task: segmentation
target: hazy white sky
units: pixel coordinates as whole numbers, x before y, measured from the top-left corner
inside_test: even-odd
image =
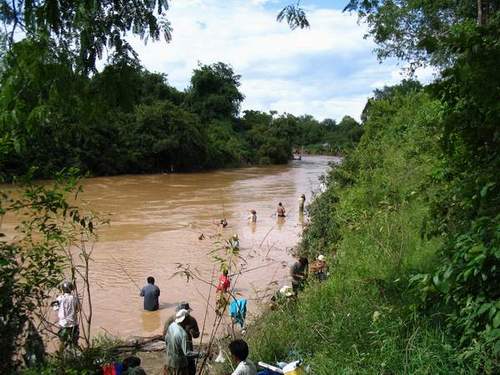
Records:
[[[374,44],[363,37],[366,32],[366,26],[358,23],[356,14],[342,13],[342,7],[347,1],[310,0],[301,2],[308,10],[311,29],[291,31],[286,24],[276,22],[277,13],[288,0],[171,0],[168,15],[173,27],[173,41],[167,45],[164,41],[145,44],[136,38],[131,41],[143,64],[148,70],[166,73],[171,84],[182,90],[188,86],[192,71],[198,63],[209,64],[220,61],[231,65],[236,73],[241,75],[241,90],[246,97],[241,109],[274,110],[296,114],[311,114],[319,119],[330,118],[339,120],[346,114],[358,119],[367,99],[373,90],[401,80],[400,68],[392,60],[380,64],[372,52]],[[429,80],[431,73],[425,70],[420,73],[422,80]]]

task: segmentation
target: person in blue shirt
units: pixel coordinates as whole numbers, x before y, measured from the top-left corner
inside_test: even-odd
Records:
[[[140,296],[144,298],[144,310],[151,311],[155,311],[159,309],[159,302],[160,290],[155,284],[154,286],[155,281],[154,277],[150,276],[147,279],[147,285],[142,288],[140,292]]]

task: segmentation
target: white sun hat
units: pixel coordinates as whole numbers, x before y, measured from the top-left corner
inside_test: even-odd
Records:
[[[189,315],[189,311],[185,309],[181,309],[176,313],[175,320],[176,323],[180,323],[183,322],[187,315]]]
[[[294,295],[293,288],[290,286],[286,286],[288,285],[284,286],[279,290],[279,292],[280,294],[286,296],[286,297],[290,297]]]

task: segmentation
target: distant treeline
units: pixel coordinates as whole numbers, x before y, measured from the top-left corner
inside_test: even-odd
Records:
[[[113,60],[100,72],[89,75],[77,72],[71,63],[72,59],[49,43],[27,39],[14,45],[5,56],[1,65],[0,110],[0,173],[4,180],[33,171],[34,177],[41,178],[52,176],[63,168],[76,167],[93,175],[106,175],[163,171],[187,171],[253,164],[287,163],[294,149],[301,148],[318,153],[337,153],[354,145],[362,135],[362,126],[347,115],[339,124],[329,119],[320,122],[308,115],[298,117],[288,114],[279,115],[275,112],[245,111],[240,115],[240,106],[245,96],[239,91],[240,78],[227,64],[200,65],[193,73],[189,87],[182,92],[168,84],[166,75],[148,72],[133,58],[120,57]]]

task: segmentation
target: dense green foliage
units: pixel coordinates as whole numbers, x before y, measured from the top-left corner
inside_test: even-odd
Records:
[[[417,313],[421,300],[417,293],[410,293],[409,284],[412,275],[433,270],[441,240],[422,238],[421,228],[430,214],[428,202],[435,194],[435,187],[429,187],[428,182],[440,164],[437,140],[438,136],[438,124],[443,106],[423,91],[386,88],[384,98],[372,99],[364,126],[365,132],[356,150],[347,157],[342,165],[333,170],[328,177],[328,190],[313,201],[309,207],[312,223],[305,232],[300,251],[312,259],[320,253],[329,254],[332,275],[325,283],[308,288],[298,301],[266,316],[251,332],[253,357],[269,361],[292,359],[298,356],[306,359],[315,374],[350,373],[456,373],[466,369],[453,354],[454,341],[443,334],[441,322]]]
[[[125,37],[128,31],[145,39],[150,38],[157,41],[162,33],[168,42],[171,38],[171,26],[165,14],[168,9],[168,0],[142,1],[112,0],[84,1],[76,0],[69,1],[49,0],[0,0],[0,20],[3,24],[8,44],[12,45],[17,37],[16,33],[23,32],[28,38],[35,39],[42,38],[50,41],[70,56],[72,65],[78,70],[86,73],[95,70],[96,61],[104,56],[102,51],[106,50],[123,57],[135,54]]]
[[[362,130],[356,121],[346,118],[337,127],[332,119],[319,122],[310,116],[275,115],[248,110],[238,118],[243,97],[238,88],[240,79],[227,64],[219,63],[200,67],[194,71],[190,87],[183,93],[168,85],[165,75],[145,71],[134,59],[119,58],[90,78],[74,70],[66,53],[45,40],[25,40],[14,45],[6,58],[6,67],[1,77],[0,98],[0,136],[2,147],[0,155],[0,171],[5,179],[26,173],[35,167],[35,177],[49,177],[64,167],[75,167],[95,175],[163,171],[182,171],[257,163],[287,163],[294,148],[310,144],[331,144],[336,152],[356,142]]]
[[[430,63],[440,70],[440,77],[425,89],[411,82],[377,91],[363,111],[364,133],[358,146],[329,177],[329,189],[310,205],[312,223],[304,235],[300,251],[311,256],[327,252],[336,262],[332,277],[323,286],[308,289],[297,304],[271,314],[257,328],[252,339],[255,347],[254,356],[271,361],[291,357],[290,347],[307,359],[316,373],[498,373],[500,350],[500,207],[499,174],[500,72],[498,65],[500,50],[500,7],[498,1],[350,1],[347,7],[366,20],[379,46],[379,57],[394,56],[410,62],[412,67]]]
[[[0,1],[0,20],[4,27],[0,34],[0,178],[10,180],[15,176],[30,173],[36,178],[46,178],[66,167],[76,167],[93,175],[166,171],[183,171],[258,163],[285,163],[291,158],[293,149],[311,144],[324,145],[328,143],[328,147],[315,147],[316,152],[341,151],[345,145],[352,146],[352,135],[337,142],[332,126],[325,126],[309,116],[299,117],[251,112],[240,117],[240,107],[244,97],[239,90],[240,76],[224,63],[198,67],[193,73],[190,87],[182,93],[169,85],[165,75],[148,72],[140,66],[137,55],[125,38],[128,32],[145,39],[158,40],[162,33],[168,42],[171,37],[171,26],[165,15],[169,5],[168,0],[146,1],[83,1],[61,2],[56,0]],[[103,71],[97,71],[96,62],[107,60]],[[342,128],[339,134],[351,132],[348,128]]]
[[[92,215],[88,215],[68,203],[68,196],[75,197],[79,190],[78,180],[72,172],[58,175],[52,186],[47,186],[28,184],[18,191],[0,191],[0,225],[6,215],[17,215],[23,219],[14,232],[7,238],[0,227],[0,317],[0,352],[3,359],[0,364],[0,373],[13,375],[20,366],[33,365],[42,361],[45,353],[45,346],[41,335],[54,332],[54,327],[46,321],[48,298],[54,295],[65,276],[74,279],[75,270],[66,252],[70,247],[75,253],[75,244],[82,238],[92,235],[97,222]]]

